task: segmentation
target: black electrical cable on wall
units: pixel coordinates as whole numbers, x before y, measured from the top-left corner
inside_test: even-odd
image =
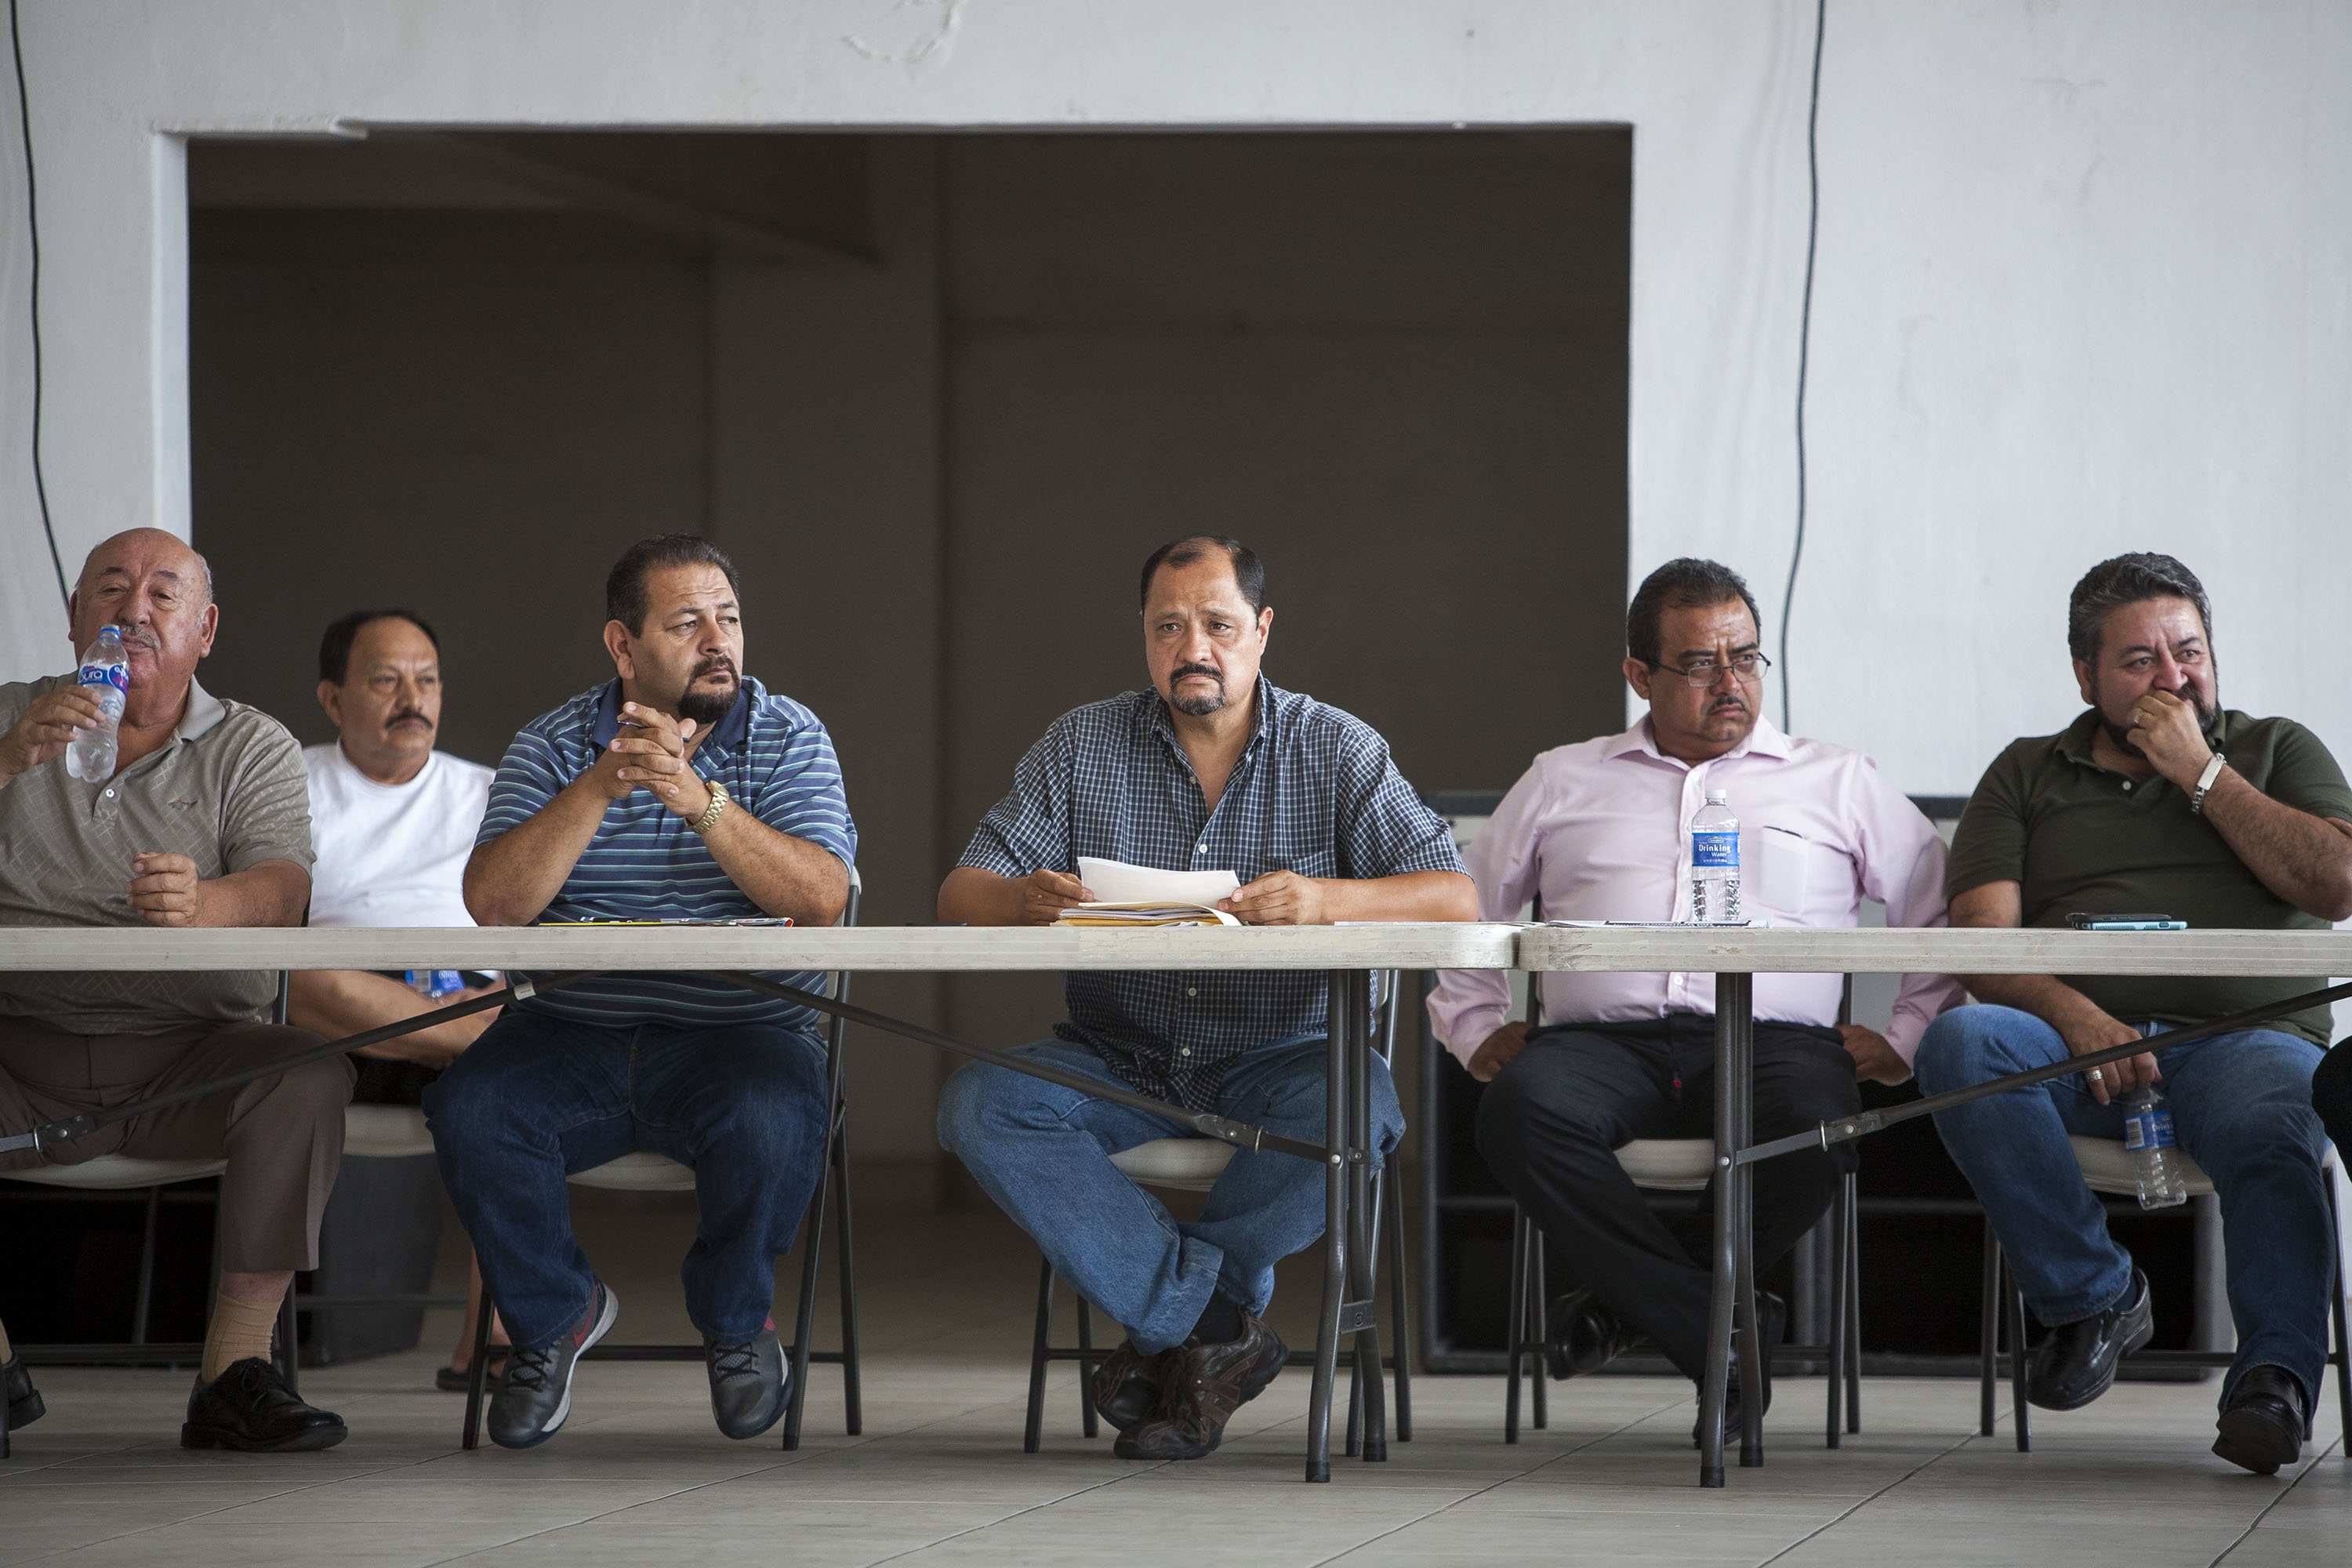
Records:
[[[70,597],[47,499],[41,456],[41,429],[43,401],[43,362],[40,329],[40,256],[35,167],[18,19],[18,0],[9,0],[10,37],[23,144],[30,262],[30,345],[32,360],[32,469],[42,524],[62,600],[69,603]]]
[[[1789,637],[1794,594],[1804,545],[1807,509],[1807,475],[1805,416],[1811,316],[1819,219],[1818,117],[1826,0],[1817,0],[1816,30],[1811,69],[1807,135],[1809,189],[1808,236],[1802,295],[1795,417],[1797,498],[1795,539],[1783,605],[1779,658],[1782,696],[1783,730],[1794,731],[1790,693]]]

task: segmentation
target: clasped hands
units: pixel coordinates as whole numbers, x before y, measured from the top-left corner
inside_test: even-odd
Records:
[[[712,798],[704,781],[693,772],[688,759],[688,746],[698,728],[694,719],[677,721],[650,706],[627,702],[621,707],[619,732],[593,769],[609,800],[620,800],[641,787],[648,790],[676,815],[692,820],[700,817]]]
[[[1288,870],[1276,870],[1261,876],[1216,903],[1215,907],[1248,925],[1305,925],[1328,923],[1323,882]],[[1052,924],[1074,905],[1099,901],[1074,875],[1043,868],[1032,874],[1024,885],[1021,920],[1027,924]]]

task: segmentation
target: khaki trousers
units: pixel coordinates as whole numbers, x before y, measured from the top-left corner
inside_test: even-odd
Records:
[[[43,1164],[71,1165],[110,1153],[152,1160],[226,1160],[219,1201],[221,1266],[225,1271],[261,1273],[316,1268],[320,1219],[340,1165],[353,1068],[348,1058],[321,1061],[149,1113],[47,1149],[0,1153],[0,1171]],[[18,1017],[0,1019],[0,1135],[18,1134],[40,1125],[215,1078],[316,1047],[320,1037],[306,1030],[259,1023],[199,1024],[152,1035],[79,1036]]]

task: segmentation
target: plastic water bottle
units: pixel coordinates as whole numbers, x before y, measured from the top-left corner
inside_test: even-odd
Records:
[[[2171,1111],[2164,1108],[2161,1095],[2151,1086],[2141,1089],[2126,1106],[2125,1143],[2133,1157],[2139,1204],[2150,1210],[2186,1203],[2188,1195],[2181,1179]]]
[[[1727,805],[1727,793],[1721,789],[1709,789],[1692,824],[1691,921],[1701,924],[1742,924],[1739,858],[1739,822]]]
[[[97,638],[82,657],[79,673],[79,686],[98,699],[101,710],[100,724],[92,730],[77,730],[68,747],[66,761],[68,773],[77,779],[99,783],[110,778],[115,771],[119,723],[127,701],[128,661],[118,627],[111,625],[102,627]]]
[[[443,998],[464,989],[464,981],[460,971],[449,969],[409,970],[405,972],[407,983],[421,997],[436,1004]]]

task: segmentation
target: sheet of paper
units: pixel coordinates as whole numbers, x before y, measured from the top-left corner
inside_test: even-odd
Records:
[[[1108,903],[1190,903],[1212,906],[1241,886],[1234,871],[1171,871],[1131,865],[1104,858],[1081,856],[1076,862],[1079,880],[1098,900]]]

